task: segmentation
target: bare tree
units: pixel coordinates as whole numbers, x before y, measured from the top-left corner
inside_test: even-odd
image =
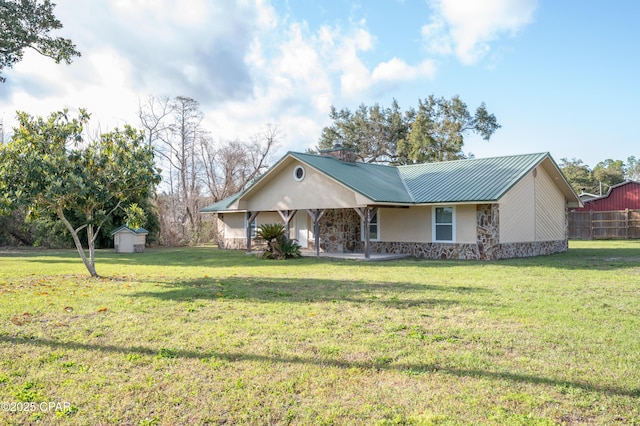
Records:
[[[145,134],[146,142],[154,148],[163,173],[162,193],[155,202],[162,213],[162,238],[167,243],[199,241],[203,228],[201,217],[197,212],[208,203],[222,199],[244,188],[268,167],[270,156],[280,137],[279,128],[274,125],[267,125],[265,130],[246,141],[237,139],[225,142],[215,142],[202,126],[204,116],[196,100],[180,96],[172,99],[152,96],[139,103],[138,115]]]
[[[147,142],[156,151],[163,170],[164,191],[168,193],[163,202],[169,204],[170,227],[179,229],[180,240],[189,241],[197,228],[200,192],[199,180],[202,162],[197,149],[199,139],[204,133],[201,124],[204,116],[199,107],[199,103],[194,99],[180,96],[173,99],[165,97],[150,97],[139,104],[138,116],[144,129]]]
[[[161,97],[148,96],[144,101],[139,100],[138,115],[141,125],[145,132],[145,138],[150,146],[154,146],[154,143],[164,135],[168,129],[167,119],[172,113],[171,99],[165,96]]]
[[[249,141],[233,140],[214,146],[212,139],[204,139],[201,147],[204,171],[204,182],[215,201],[225,198],[243,189],[263,172],[265,171],[269,164],[270,157],[281,136],[279,128],[275,125],[268,124],[263,132],[252,137]]]

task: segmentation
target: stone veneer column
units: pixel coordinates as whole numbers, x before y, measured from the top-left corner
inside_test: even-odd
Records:
[[[481,204],[477,206],[477,242],[479,258],[483,260],[490,260],[495,259],[497,254],[495,252],[499,247],[500,242],[499,227],[499,204]]]
[[[357,213],[352,209],[339,209],[327,210],[320,222],[320,247],[326,252],[332,253],[355,252],[361,248],[360,233],[361,221]]]

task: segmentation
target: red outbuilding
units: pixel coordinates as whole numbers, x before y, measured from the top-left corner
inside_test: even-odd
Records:
[[[640,182],[634,181],[625,181],[625,182],[612,186],[606,194],[602,196],[587,200],[583,200],[584,207],[572,209],[574,211],[616,211],[629,209],[630,210],[640,210]]]
[[[628,181],[612,186],[606,195],[589,199],[582,198],[583,208],[571,208],[568,215],[569,229],[569,238],[574,239],[635,239],[640,238],[640,182],[634,181]]]

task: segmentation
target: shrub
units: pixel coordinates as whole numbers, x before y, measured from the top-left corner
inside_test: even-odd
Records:
[[[284,225],[277,223],[273,224],[263,224],[258,227],[257,238],[261,239],[267,242],[267,245],[262,255],[263,258],[272,259],[279,259],[296,258],[301,256],[300,245],[294,240],[289,239],[286,235]]]
[[[259,226],[256,234],[257,238],[262,239],[268,242],[272,241],[273,239],[282,240],[286,239],[285,233],[285,229],[284,225],[277,223],[272,224],[264,224]]]

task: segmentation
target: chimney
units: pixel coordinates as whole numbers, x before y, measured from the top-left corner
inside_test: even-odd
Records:
[[[329,156],[337,159],[344,162],[355,163],[356,161],[356,151],[353,149],[344,147],[341,143],[335,143],[331,149],[319,150],[320,154],[323,156]]]

